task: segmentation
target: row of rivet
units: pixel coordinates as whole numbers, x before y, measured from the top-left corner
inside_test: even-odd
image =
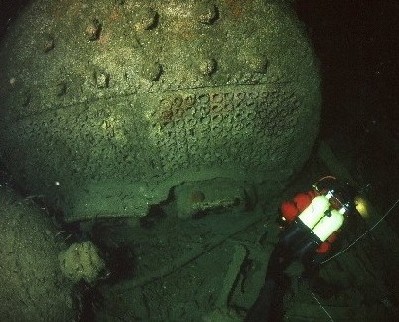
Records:
[[[158,25],[159,17],[158,12],[151,8],[142,8],[137,14],[138,18],[136,19],[135,28],[138,30],[149,30],[154,28]],[[198,22],[205,24],[211,24],[215,22],[219,17],[219,13],[216,5],[208,6],[204,4],[198,6],[197,10]],[[101,22],[97,19],[92,19],[87,25],[85,31],[85,35],[89,41],[94,41],[99,39],[101,34],[102,26]],[[47,35],[45,41],[43,49],[46,53],[54,49],[55,45],[54,38],[51,36]]]
[[[139,30],[147,30],[155,28],[158,24],[159,18],[158,12],[151,8],[143,8],[137,12],[137,17],[135,27]],[[219,13],[218,8],[214,5],[210,5],[203,3],[196,6],[195,13],[199,22],[205,24],[213,24],[219,17]],[[158,81],[163,72],[162,65],[157,62],[145,64],[141,71],[141,76],[151,81]],[[102,28],[102,25],[98,19],[94,19],[90,21],[85,30],[85,35],[89,41],[99,40]],[[217,61],[212,58],[203,60],[198,67],[200,73],[205,76],[209,76],[216,72],[217,68]],[[94,72],[92,76],[92,84],[98,88],[108,88],[109,84],[110,74],[103,72]],[[263,58],[259,58],[247,63],[253,72],[264,73],[266,72],[268,61]],[[44,41],[44,45],[43,49],[46,54],[55,48],[55,44],[54,37],[50,35],[46,35]],[[56,85],[55,95],[59,97],[65,95],[67,91],[66,83],[62,82]]]
[[[150,81],[158,81],[164,71],[162,65],[158,62],[152,63],[148,62],[141,68],[140,75],[144,78]],[[98,69],[93,71],[90,80],[90,84],[95,87],[99,89],[105,89],[109,87],[110,81],[110,74],[103,70]],[[217,61],[212,58],[208,58],[210,59],[205,59],[199,64],[198,68],[200,73],[204,76],[209,76],[216,72],[217,68]],[[261,73],[265,73],[267,66],[267,61],[260,59],[256,60],[249,65],[253,72]],[[59,97],[64,96],[67,92],[67,83],[63,81],[56,84],[54,91],[55,96]]]
[[[136,30],[150,30],[154,28],[158,25],[159,20],[159,16],[158,12],[151,8],[143,8],[137,12],[137,17],[135,25]],[[213,5],[209,7],[204,5],[205,6],[200,6],[197,10],[198,22],[205,24],[211,24],[215,22],[219,17],[219,13],[217,7]],[[87,26],[85,32],[86,37],[90,41],[94,41],[99,39],[102,27],[102,25],[98,19],[92,19]]]

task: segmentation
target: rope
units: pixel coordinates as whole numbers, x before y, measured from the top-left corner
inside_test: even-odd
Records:
[[[311,292],[312,295],[315,300],[321,309],[325,312],[328,317],[329,317],[330,321],[334,322],[333,318],[332,317],[329,313],[320,302],[314,293],[315,292]]]
[[[339,252],[322,262],[320,263],[323,264],[324,264],[328,262],[334,258],[340,255],[345,252],[354,245],[367,234],[369,233],[377,227],[390,213],[396,206],[399,202],[399,198],[390,208],[385,214],[385,215],[378,220],[371,228],[367,230],[361,235],[357,238],[348,246],[346,248]]]

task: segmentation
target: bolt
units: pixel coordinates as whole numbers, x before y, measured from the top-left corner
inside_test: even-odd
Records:
[[[143,8],[139,11],[137,13],[137,21],[135,24],[135,28],[138,30],[149,30],[154,28],[158,24],[159,16],[157,12],[151,8],[146,7],[148,8]]]
[[[21,94],[21,104],[23,107],[27,107],[31,102],[32,100],[32,95],[30,91],[26,90],[24,90]]]
[[[56,84],[54,91],[56,96],[59,97],[63,96],[65,95],[67,90],[67,86],[65,82],[58,82],[60,83]]]
[[[87,35],[88,40],[92,41],[97,40],[99,39],[102,27],[101,23],[97,20],[99,19],[93,19],[87,26],[85,32],[86,37]]]
[[[54,39],[53,36],[49,35],[46,35],[44,41],[44,45],[43,47],[44,53],[47,53],[53,49],[54,49],[55,45]]]
[[[15,77],[13,77],[9,79],[9,84],[13,87],[14,87],[17,81]]]
[[[196,9],[196,13],[199,22],[205,24],[209,24],[207,25],[214,23],[219,17],[219,13],[218,8],[213,4],[205,3],[201,3],[197,5]]]
[[[109,81],[110,77],[109,74],[103,71],[94,71],[93,74],[93,79],[94,85],[98,88],[108,88],[109,86]]]
[[[252,71],[256,73],[260,73],[264,74],[268,71],[267,70],[269,63],[267,59],[267,58],[260,56],[256,57],[253,57],[249,60],[247,62],[249,67]]]
[[[142,69],[141,74],[144,78],[151,81],[158,81],[163,71],[162,66],[158,63],[160,62],[155,62],[153,63],[148,63],[144,64]]]
[[[211,75],[212,74],[216,71],[217,65],[217,63],[215,59],[211,58],[207,59],[206,59],[200,63],[199,68],[200,71],[202,75],[207,76]]]

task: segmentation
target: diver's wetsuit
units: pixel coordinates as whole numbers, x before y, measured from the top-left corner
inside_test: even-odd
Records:
[[[296,220],[288,229],[282,232],[278,243],[275,247],[270,256],[267,271],[267,276],[274,277],[284,274],[284,270],[288,267],[293,260],[297,259],[302,261],[305,267],[306,274],[312,275],[318,266],[314,260],[315,251],[322,241],[312,232],[310,228],[303,224],[300,220]]]
[[[246,321],[279,321],[275,306],[281,306],[287,279],[284,272],[293,260],[301,260],[306,270],[301,275],[310,282],[312,288],[318,291],[322,290],[321,284],[322,280],[316,279],[320,264],[325,258],[336,238],[337,234],[341,230],[347,214],[353,211],[354,207],[353,199],[354,194],[350,186],[339,184],[334,177],[326,176],[321,179],[312,186],[313,190],[306,193],[299,193],[292,200],[283,202],[280,208],[282,222],[289,225],[281,234],[278,242],[269,258],[265,282],[256,301],[247,314]]]
[[[275,321],[279,318],[275,316],[281,308],[285,289],[287,286],[287,279],[284,273],[285,269],[291,264],[293,260],[301,260],[305,266],[305,270],[302,275],[307,278],[311,278],[317,274],[319,268],[318,261],[315,260],[315,250],[321,242],[319,238],[306,226],[299,220],[294,223],[286,230],[282,232],[279,241],[270,255],[264,284],[260,291],[258,298],[249,311],[246,317],[245,321]]]

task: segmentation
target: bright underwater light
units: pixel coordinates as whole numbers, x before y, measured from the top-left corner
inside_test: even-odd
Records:
[[[367,202],[364,198],[360,197],[356,197],[355,199],[355,203],[357,211],[358,211],[363,218],[365,218],[369,217],[369,212]]]

